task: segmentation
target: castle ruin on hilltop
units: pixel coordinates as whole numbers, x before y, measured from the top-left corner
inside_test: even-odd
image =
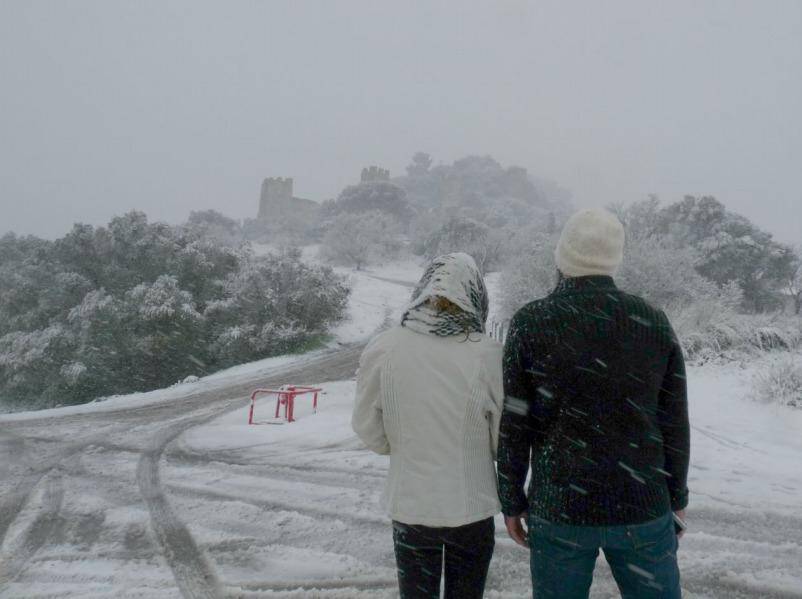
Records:
[[[293,177],[268,177],[262,181],[257,219],[261,220],[282,218],[288,216],[313,216],[320,208],[320,204],[311,200],[293,196]],[[360,184],[368,184],[378,182],[390,182],[390,171],[376,166],[368,166],[361,170]]]
[[[310,213],[315,211],[320,207],[317,203],[311,200],[293,196],[293,179],[289,177],[270,177],[264,179],[262,183],[258,215],[259,219],[273,218],[294,213]]]
[[[362,169],[361,176],[361,183],[366,183],[386,181],[390,181],[390,171],[386,169],[383,169],[377,166],[370,166]]]

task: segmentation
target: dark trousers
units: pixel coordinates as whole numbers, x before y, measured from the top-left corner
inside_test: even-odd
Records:
[[[677,564],[677,540],[671,513],[662,517],[642,524],[622,526],[576,526],[554,523],[533,516],[529,516],[529,542],[531,550],[531,568],[534,598],[586,599],[589,593],[596,559],[601,547],[624,599],[679,599],[681,595],[679,572]]]
[[[470,599],[482,597],[494,546],[494,535],[495,529],[493,517],[458,527],[431,527],[393,522],[393,536],[401,599],[436,599],[440,597],[440,578],[444,568],[444,577],[445,599]]]

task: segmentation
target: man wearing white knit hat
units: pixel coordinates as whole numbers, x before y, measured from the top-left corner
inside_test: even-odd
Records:
[[[613,275],[623,259],[624,237],[624,228],[615,216],[604,210],[584,209],[574,214],[565,225],[555,252],[555,257],[558,269],[564,277],[579,277],[593,275]]]
[[[514,540],[530,549],[534,598],[587,599],[599,548],[604,552],[623,597],[678,599],[681,595],[676,555],[688,495],[689,429],[684,363],[681,348],[665,314],[639,297],[621,291],[612,280],[623,258],[625,230],[616,217],[605,210],[588,209],[577,212],[567,221],[555,251],[560,283],[548,297],[528,303],[513,316],[504,351],[505,410],[502,415],[498,454],[499,493],[508,531]],[[523,487],[531,464],[531,478],[527,493]],[[523,520],[528,520],[528,535]]]

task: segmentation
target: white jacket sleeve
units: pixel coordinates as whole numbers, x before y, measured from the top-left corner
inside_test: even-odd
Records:
[[[370,450],[376,453],[386,455],[390,454],[390,446],[385,433],[382,414],[381,387],[381,375],[386,356],[379,346],[375,338],[365,349],[360,358],[357,378],[356,395],[351,424],[354,431]]]
[[[488,420],[490,428],[492,456],[494,460],[497,458],[497,452],[499,437],[500,423],[503,409],[504,399],[502,365],[502,356],[499,350],[490,353],[490,359],[485,362],[484,369],[486,376],[486,382],[489,396],[488,409]]]

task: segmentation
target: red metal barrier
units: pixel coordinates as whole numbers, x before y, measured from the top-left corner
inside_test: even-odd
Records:
[[[267,394],[276,394],[276,400],[275,418],[279,419],[280,409],[284,405],[284,419],[288,422],[294,422],[294,401],[297,396],[307,394],[313,394],[313,409],[316,414],[318,401],[318,394],[323,392],[322,388],[311,387],[307,386],[284,385],[279,389],[256,389],[251,396],[251,404],[248,423],[255,424],[253,418],[254,414],[255,402],[257,396]]]

